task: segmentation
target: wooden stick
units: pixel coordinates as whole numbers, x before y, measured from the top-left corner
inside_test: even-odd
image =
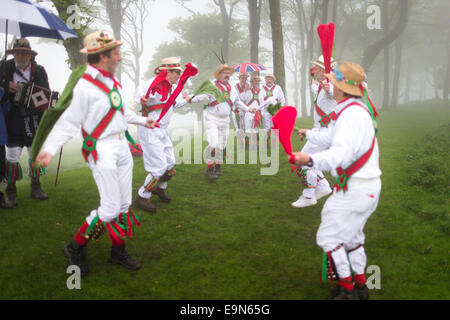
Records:
[[[56,188],[58,180],[59,173],[61,162],[63,149],[62,147],[60,151],[58,165],[56,175],[54,187]]]

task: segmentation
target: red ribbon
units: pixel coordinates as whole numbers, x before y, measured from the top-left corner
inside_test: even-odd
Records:
[[[162,119],[172,106],[178,96],[182,90],[187,80],[191,77],[197,75],[198,71],[199,70],[190,63],[189,63],[184,67],[186,67],[184,71],[179,80],[178,85],[165,104],[163,108],[159,118],[157,121],[158,122]]]

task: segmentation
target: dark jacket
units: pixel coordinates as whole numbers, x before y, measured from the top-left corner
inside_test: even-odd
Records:
[[[24,115],[21,111],[21,106],[14,104],[14,94],[8,91],[10,81],[13,81],[14,73],[16,69],[14,59],[6,60],[6,63],[0,61],[0,86],[5,89],[5,95],[2,101],[7,108],[5,117],[8,135],[8,146],[30,146],[43,112],[37,112],[32,115]],[[49,89],[48,77],[45,69],[34,61],[31,61],[31,77],[30,81],[35,83],[37,85]]]

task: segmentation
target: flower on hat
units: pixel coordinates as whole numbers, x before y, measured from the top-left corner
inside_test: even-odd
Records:
[[[339,70],[335,69],[334,68],[333,73],[334,73],[337,80],[340,81],[344,80],[344,76]]]

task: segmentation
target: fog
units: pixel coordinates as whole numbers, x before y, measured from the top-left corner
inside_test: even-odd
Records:
[[[331,1],[322,0],[310,1],[281,0],[285,72],[284,79],[287,103],[298,108],[300,117],[309,116],[311,108],[311,96],[309,92],[309,72],[311,60],[316,60],[321,53],[320,44],[316,29],[319,24],[333,21],[336,26],[335,38],[336,56],[339,62],[350,61],[361,63],[369,60],[366,72],[371,97],[375,105],[381,112],[400,108],[405,111],[410,103],[422,103],[424,108],[436,104],[448,104],[450,76],[450,29],[448,25],[450,1],[444,0],[423,1],[419,0],[385,1],[353,0]],[[219,63],[213,52],[221,52],[218,44],[210,45],[191,34],[196,31],[199,36],[209,28],[195,29],[195,20],[203,15],[217,14],[217,23],[222,22],[220,8],[211,0],[180,1],[170,0],[144,1],[149,13],[143,31],[143,53],[139,60],[141,69],[138,83],[150,76],[162,56],[180,56],[183,63],[194,62],[202,72],[187,87],[187,91],[194,92],[198,83],[212,78],[214,69]],[[52,89],[61,92],[71,71],[68,62],[69,56],[61,41],[46,40],[29,37],[33,50],[38,51],[37,62],[45,67]],[[247,1],[242,0],[232,9],[230,26],[228,63],[232,65],[250,61],[249,11]],[[259,34],[259,60],[269,71],[274,73],[270,17],[267,1],[263,1]],[[194,106],[184,111],[174,113],[170,129],[184,128],[191,129],[194,121],[199,121],[199,112],[188,112],[202,106]],[[122,72],[122,81],[126,105],[136,109],[133,96],[135,89],[135,79]],[[112,30],[112,26],[97,17],[108,16],[100,1],[86,1],[80,2],[96,4],[98,10],[90,25],[90,29],[103,29]],[[44,6],[56,13],[52,1],[42,1]],[[215,33],[218,43],[223,43],[223,32]],[[79,141],[72,141],[69,148],[79,148]],[[131,46],[127,42],[123,47],[124,51],[131,52]],[[231,1],[224,1],[229,14]],[[370,55],[375,52],[375,56],[370,62]],[[14,39],[9,35],[9,44]],[[178,24],[173,22],[178,17]],[[206,59],[205,52],[210,52]],[[132,134],[137,129],[131,128]],[[235,74],[233,81],[238,80]]]

